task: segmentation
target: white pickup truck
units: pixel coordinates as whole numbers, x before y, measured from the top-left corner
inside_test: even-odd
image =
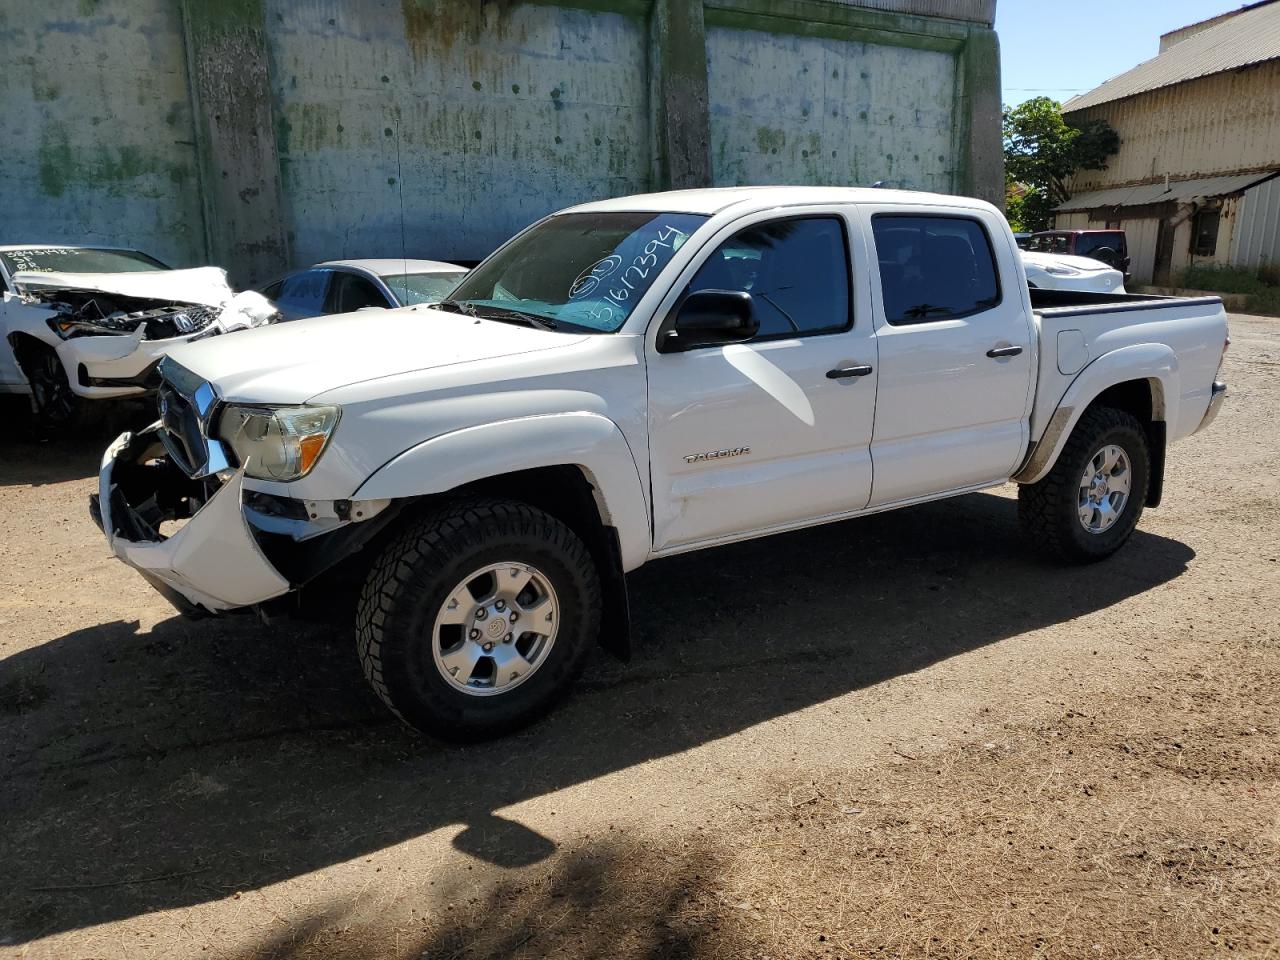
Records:
[[[365,578],[355,619],[359,657],[375,692],[409,725],[449,740],[497,735],[539,715],[570,685],[594,642],[625,656],[630,646],[624,575],[650,559],[1019,482],[1020,516],[1040,543],[1068,561],[1101,560],[1125,543],[1144,508],[1160,501],[1166,446],[1210,423],[1226,392],[1215,378],[1228,342],[1226,317],[1218,298],[1173,299],[1029,290],[1014,239],[1000,212],[979,200],[869,189],[773,187],[708,189],[614,199],[575,207],[538,222],[499,248],[442,304],[321,318],[302,325],[278,325],[177,349],[162,363],[158,424],[118,438],[105,454],[93,509],[112,551],[181,607],[213,612],[259,605],[301,590],[334,565],[357,566]]]

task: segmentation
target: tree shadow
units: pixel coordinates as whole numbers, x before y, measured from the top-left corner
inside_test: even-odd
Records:
[[[755,955],[745,929],[752,918],[744,913],[744,923],[725,923],[719,896],[720,866],[712,850],[672,845],[658,846],[621,837],[590,841],[559,859],[552,870],[486,883],[484,891],[439,891],[450,902],[443,912],[435,902],[400,904],[401,910],[433,920],[425,924],[407,922],[398,930],[381,915],[375,923],[353,917],[350,904],[335,905],[298,923],[285,924],[238,955],[255,960],[299,960],[410,956],[428,960],[453,960],[523,956],[620,960]]]
[[[597,656],[572,701],[529,730],[493,743],[455,749],[420,741],[389,718],[363,683],[347,629],[288,621],[264,625],[249,616],[207,621],[167,620],[145,634],[123,621],[83,629],[0,661],[0,797],[9,895],[0,904],[0,944],[209,900],[313,871],[453,824],[465,827],[455,845],[477,858],[508,867],[547,859],[553,842],[494,813],[506,806],[684,750],[1000,640],[1097,611],[1180,576],[1195,553],[1182,543],[1139,531],[1124,551],[1088,569],[1051,566],[1027,552],[1016,536],[1013,500],[980,494],[649,564],[631,577],[638,656],[625,666]]]

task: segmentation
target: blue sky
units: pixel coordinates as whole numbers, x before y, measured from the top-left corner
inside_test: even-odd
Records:
[[[1238,8],[1243,3],[1220,0],[1075,0],[1069,3],[1052,3],[1047,0],[997,0],[996,26],[1002,50],[1003,103],[1013,105],[1040,94],[1064,101],[1156,55],[1161,33]]]

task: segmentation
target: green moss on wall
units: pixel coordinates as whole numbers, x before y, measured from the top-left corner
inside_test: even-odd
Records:
[[[110,196],[159,196],[158,188],[145,182],[150,178],[161,177],[178,186],[187,182],[191,170],[184,164],[170,162],[148,153],[136,145],[111,146],[99,142],[90,155],[73,148],[65,130],[51,124],[43,133],[38,151],[39,180],[42,192],[49,197],[60,197],[73,187],[95,188]]]

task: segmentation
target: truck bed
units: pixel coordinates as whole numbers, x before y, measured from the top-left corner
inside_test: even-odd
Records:
[[[1051,311],[1054,315],[1065,316],[1086,307],[1088,313],[1102,313],[1120,310],[1142,310],[1177,305],[1207,304],[1222,303],[1218,296],[1190,297],[1174,297],[1128,293],[1119,294],[1082,291],[1056,290],[1033,287],[1029,290],[1032,308],[1039,314]]]
[[[1040,339],[1037,386],[1032,419],[1032,439],[1039,441],[1070,383],[1091,363],[1116,351],[1137,347],[1149,351],[1167,350],[1173,360],[1173,394],[1163,398],[1159,418],[1166,421],[1170,442],[1193,431],[1208,407],[1212,384],[1226,334],[1226,318],[1219,296],[1174,297],[1133,294],[1109,294],[1032,288],[1029,292]]]

